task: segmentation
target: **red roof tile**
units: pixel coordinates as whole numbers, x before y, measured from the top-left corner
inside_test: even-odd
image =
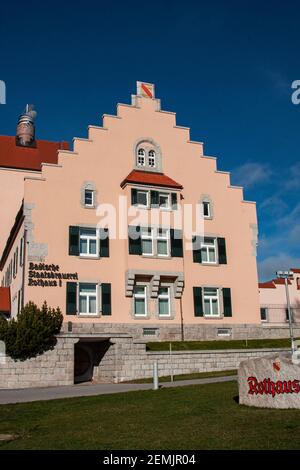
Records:
[[[167,176],[161,173],[157,173],[137,170],[133,170],[121,183],[121,187],[125,186],[126,183],[132,184],[136,183],[137,184],[149,185],[156,186],[173,188],[182,190],[183,186]]]
[[[300,269],[298,268],[293,268],[290,270],[294,273],[300,273]]]
[[[58,150],[61,149],[68,150],[70,145],[66,142],[53,142],[41,140],[36,140],[36,147],[24,147],[16,145],[16,141],[15,136],[0,136],[0,167],[30,170],[41,171],[41,163],[48,163],[57,164],[58,158]]]
[[[282,285],[285,284],[285,280],[282,278],[275,278],[277,279],[273,279],[273,282],[276,284]],[[288,284],[291,284],[291,282],[292,281],[288,280]]]
[[[276,289],[276,287],[273,282],[274,281],[269,281],[267,282],[259,283],[259,288],[272,288]]]
[[[10,288],[6,287],[0,287],[0,312],[3,313],[10,313],[11,309],[10,294]]]

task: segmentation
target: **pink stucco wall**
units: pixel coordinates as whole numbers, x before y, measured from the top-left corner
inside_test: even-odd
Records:
[[[137,97],[136,106],[118,105],[118,116],[103,116],[103,127],[90,126],[87,139],[74,139],[74,152],[60,151],[58,165],[43,165],[41,179],[25,178],[24,204],[32,204],[31,216],[33,242],[47,246],[47,255],[43,262],[58,264],[63,272],[78,272],[80,281],[110,282],[112,286],[112,316],[92,319],[96,322],[134,323],[141,322],[130,314],[132,299],[125,296],[125,274],[127,270],[170,272],[183,272],[185,285],[182,300],[174,298],[175,318],[171,320],[159,319],[158,323],[179,324],[182,304],[182,313],[185,324],[206,323],[222,323],[223,318],[194,317],[193,286],[219,286],[231,288],[233,316],[225,319],[227,324],[260,323],[255,246],[256,207],[255,203],[243,201],[243,189],[230,186],[230,174],[217,171],[215,158],[203,156],[203,144],[190,141],[189,129],[176,126],[175,114],[158,110],[158,100]],[[134,167],[134,144],[144,138],[152,138],[161,148],[163,173],[183,185],[181,204],[197,204],[202,194],[209,195],[213,203],[214,216],[212,220],[205,220],[205,234],[226,237],[227,265],[205,266],[193,262],[192,251],[185,251],[183,258],[153,259],[128,254],[128,240],[110,239],[110,257],[97,260],[68,256],[69,225],[96,225],[99,219],[95,211],[82,207],[80,200],[81,189],[85,181],[92,181],[98,192],[98,203],[109,203],[118,208],[119,196],[127,195],[130,206],[129,187],[122,189],[120,183]],[[32,300],[40,304],[46,299],[51,306],[59,306],[65,312],[66,298],[65,281],[62,287],[28,287],[28,259],[26,268],[25,291],[25,302]],[[72,321],[90,322],[90,319],[72,317]],[[154,311],[154,299],[149,307]]]
[[[260,288],[259,290],[260,304],[261,308],[267,308],[267,322],[272,323],[286,323],[286,313],[287,305],[285,284],[274,284],[276,288]],[[298,273],[295,272],[293,277],[288,285],[291,307],[293,311],[293,317],[295,322],[300,323],[300,269]]]
[[[24,195],[24,178],[31,176],[39,177],[39,172],[28,171],[12,169],[0,168],[0,192],[1,210],[0,233],[0,256],[2,255],[5,245],[15,220],[16,215],[21,205]]]

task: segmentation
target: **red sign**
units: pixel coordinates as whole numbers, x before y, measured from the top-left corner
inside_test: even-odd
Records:
[[[249,388],[248,393],[252,395],[256,394],[265,395],[272,395],[272,397],[278,394],[290,394],[294,393],[299,394],[300,392],[300,387],[299,380],[295,379],[286,381],[286,380],[281,381],[279,380],[275,382],[268,378],[262,381],[258,381],[256,377],[248,377],[248,382]]]

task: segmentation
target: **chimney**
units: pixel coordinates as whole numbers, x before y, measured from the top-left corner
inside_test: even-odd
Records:
[[[19,118],[17,126],[16,139],[16,144],[20,146],[29,147],[36,147],[35,136],[35,126],[34,122],[37,114],[34,110],[34,105],[27,104],[24,112]]]

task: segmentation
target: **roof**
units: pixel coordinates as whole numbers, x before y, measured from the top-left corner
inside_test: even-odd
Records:
[[[0,271],[4,270],[3,269],[10,252],[24,219],[23,208],[23,201],[22,204],[16,216],[15,221],[8,238],[0,261]]]
[[[300,269],[298,268],[293,268],[290,270],[294,273],[298,273],[297,274],[299,273],[300,275]]]
[[[123,187],[127,184],[139,184],[155,186],[172,188],[177,189],[181,189],[184,187],[172,179],[162,173],[158,173],[146,171],[134,170],[121,182],[121,187]]]
[[[266,281],[268,282],[259,283],[259,288],[272,288],[276,289],[276,287],[273,282],[274,281]]]
[[[3,313],[10,313],[11,309],[10,294],[10,288],[8,287],[0,287],[0,312]]]
[[[58,160],[58,150],[68,150],[70,145],[66,142],[53,142],[42,140],[36,140],[36,147],[24,147],[17,145],[15,136],[0,136],[0,167],[37,171],[41,171],[41,163],[48,163],[57,164]]]

